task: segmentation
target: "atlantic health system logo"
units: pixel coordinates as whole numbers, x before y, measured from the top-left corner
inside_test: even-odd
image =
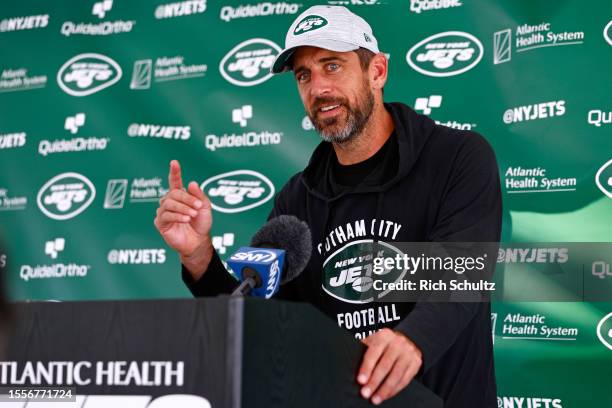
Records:
[[[544,22],[536,25],[523,24],[515,27],[514,30],[510,28],[505,29],[494,32],[493,37],[493,62],[495,65],[511,61],[513,53],[521,53],[534,50],[545,47],[553,47],[573,45],[579,45],[583,43],[584,37],[584,31],[553,31],[552,23],[548,22]]]

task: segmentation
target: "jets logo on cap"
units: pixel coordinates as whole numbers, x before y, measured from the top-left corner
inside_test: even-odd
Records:
[[[314,30],[321,28],[328,24],[328,21],[324,18],[320,16],[316,15],[309,15],[302,19],[297,25],[294,31],[294,35],[298,35]]]

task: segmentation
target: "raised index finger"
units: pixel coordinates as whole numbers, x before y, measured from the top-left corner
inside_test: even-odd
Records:
[[[168,178],[169,182],[169,186],[170,190],[175,189],[183,189],[183,185],[180,165],[177,160],[172,160],[170,163],[170,169]]]

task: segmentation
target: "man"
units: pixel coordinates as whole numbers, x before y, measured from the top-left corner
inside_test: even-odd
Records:
[[[350,284],[337,273],[331,260],[335,255],[363,250],[371,253],[373,242],[410,242],[441,241],[454,242],[499,241],[501,225],[501,195],[496,159],[488,143],[479,134],[442,127],[401,103],[383,104],[383,91],[388,71],[387,59],[378,49],[376,37],[367,23],[344,7],[313,6],[297,17],[287,33],[285,50],[278,56],[272,69],[274,73],[292,71],[306,112],[323,140],[314,152],[307,167],[288,181],[277,197],[270,217],[286,214],[294,215],[308,223],[313,236],[313,252],[307,267],[299,277],[282,288],[277,297],[310,302],[332,317],[342,327],[349,329],[368,346],[357,377],[362,396],[377,405],[401,391],[415,376],[445,400],[445,407],[495,407],[496,400],[489,303],[375,303],[359,297],[359,285]],[[211,243],[210,232],[212,217],[210,202],[194,181],[183,189],[179,164],[173,160],[170,166],[170,192],[161,201],[154,223],[166,242],[180,254],[184,280],[195,296],[212,295],[231,291],[237,283],[225,270]]]

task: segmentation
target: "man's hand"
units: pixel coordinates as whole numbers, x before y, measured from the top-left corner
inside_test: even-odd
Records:
[[[201,190],[196,182],[190,182],[186,190],[183,186],[180,164],[173,159],[170,163],[169,177],[169,192],[162,198],[154,220],[154,224],[167,244],[179,253],[182,262],[191,273],[194,280],[199,279],[206,269],[212,256],[212,245],[210,235],[212,223],[212,208],[209,200]]]
[[[362,385],[361,392],[362,396],[367,399],[371,398],[372,403],[377,405],[390,398],[406,387],[418,372],[422,364],[422,354],[419,348],[406,336],[390,329],[384,328],[361,341],[368,346],[357,377],[358,383]]]

